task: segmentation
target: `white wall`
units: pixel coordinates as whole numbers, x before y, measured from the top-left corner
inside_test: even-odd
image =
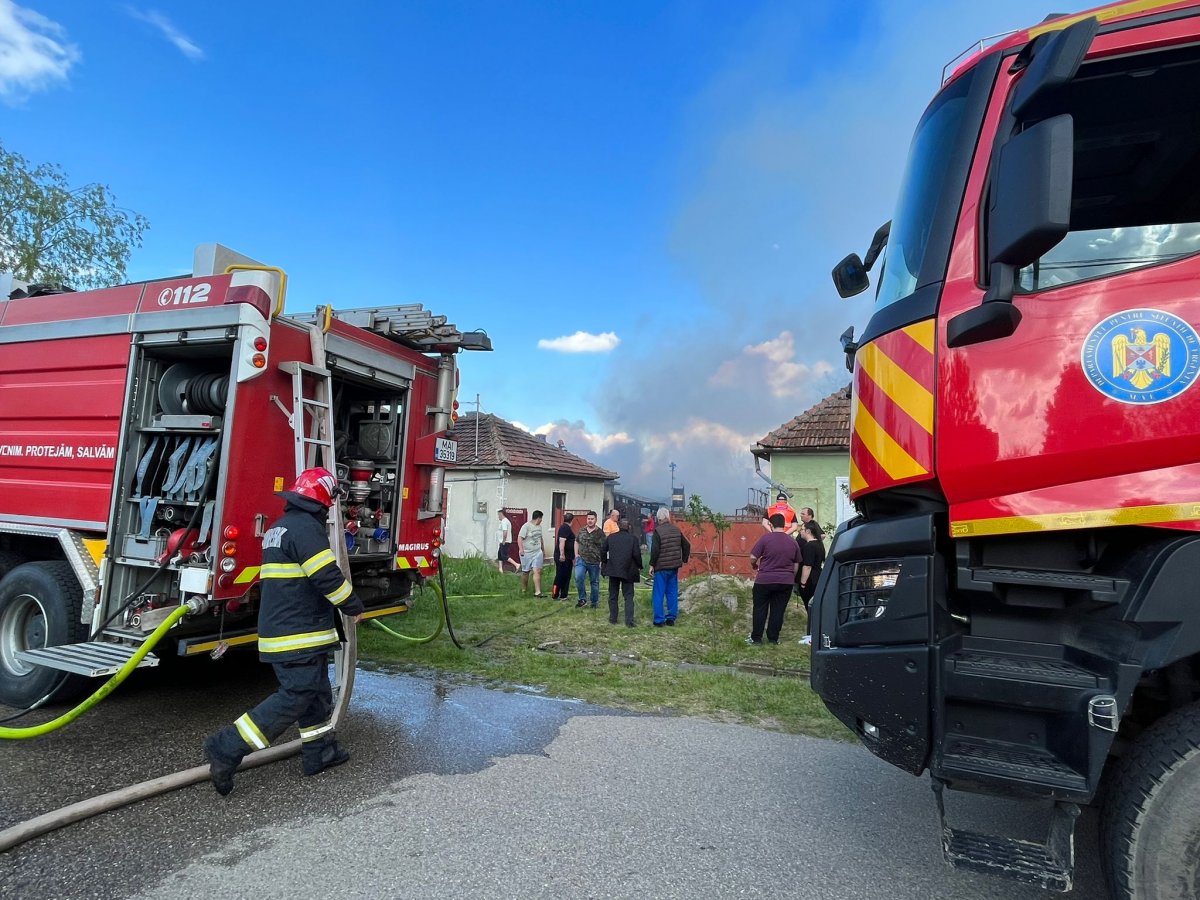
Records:
[[[552,547],[552,536],[549,530],[552,492],[566,492],[566,509],[595,509],[600,515],[605,505],[605,485],[603,481],[566,477],[538,476],[508,473],[503,479],[499,470],[470,471],[449,470],[445,476],[448,494],[444,551],[447,555],[457,557],[478,554],[494,560],[497,550],[496,526],[497,522],[496,510],[505,507],[525,509],[531,514],[535,508],[543,511],[547,551]],[[477,511],[479,502],[487,503],[486,513]]]

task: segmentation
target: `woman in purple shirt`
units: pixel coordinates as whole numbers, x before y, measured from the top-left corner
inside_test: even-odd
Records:
[[[783,515],[776,513],[768,518],[773,530],[758,539],[751,550],[750,559],[751,567],[757,571],[753,592],[752,632],[745,642],[757,646],[762,643],[764,626],[768,643],[777,643],[784,616],[792,591],[801,559],[800,548],[794,538],[786,532],[786,523]]]

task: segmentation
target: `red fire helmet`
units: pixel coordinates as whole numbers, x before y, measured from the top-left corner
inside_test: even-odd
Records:
[[[326,469],[321,467],[317,467],[304,470],[286,490],[316,501],[327,507],[331,506],[334,500],[341,492],[336,477]]]

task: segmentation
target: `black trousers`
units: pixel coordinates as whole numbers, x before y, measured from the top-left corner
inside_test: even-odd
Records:
[[[332,692],[328,676],[329,653],[322,652],[294,661],[272,664],[280,688],[217,735],[218,750],[226,760],[239,761],[249,752],[267,747],[295,723],[299,726],[302,743],[302,753],[306,761],[311,757],[319,759],[325,747],[335,742],[331,726]]]
[[[624,600],[624,609],[625,625],[634,626],[634,609],[635,581],[609,577],[608,584],[609,622],[615,624],[618,620],[618,591],[623,592]]]
[[[561,599],[566,599],[570,594],[570,588],[573,569],[573,561],[567,561],[555,560],[555,575],[553,585],[552,596]]]
[[[777,642],[787,606],[793,589],[793,584],[754,584],[752,594],[753,603],[751,640],[762,641],[765,624],[766,637],[769,642]]]

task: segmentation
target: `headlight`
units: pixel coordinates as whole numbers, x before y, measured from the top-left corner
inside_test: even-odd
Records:
[[[885,613],[890,595],[897,582],[901,567],[901,559],[885,559],[854,562],[843,566],[840,573],[839,596],[839,624],[865,621],[878,618]]]

